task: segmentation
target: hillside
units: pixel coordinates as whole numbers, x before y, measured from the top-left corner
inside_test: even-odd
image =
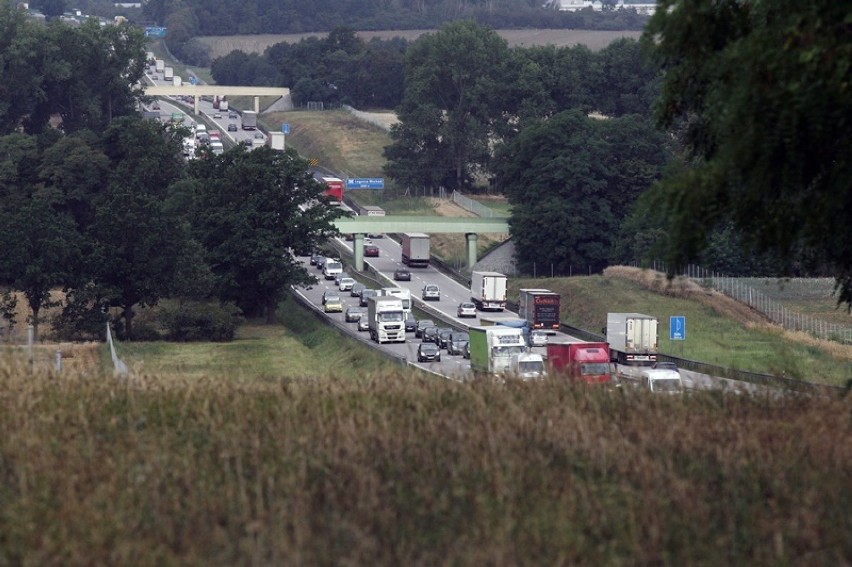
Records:
[[[598,333],[606,326],[606,313],[611,312],[638,312],[656,316],[660,323],[660,352],[717,365],[839,385],[843,385],[852,373],[852,346],[818,340],[807,334],[789,332],[769,323],[757,312],[720,294],[708,291],[692,282],[677,281],[669,283],[662,273],[615,266],[602,275],[566,278],[512,279],[510,297],[516,297],[521,287],[546,288],[562,294],[561,319],[565,323]],[[669,341],[669,316],[684,315],[687,321],[687,341]]]

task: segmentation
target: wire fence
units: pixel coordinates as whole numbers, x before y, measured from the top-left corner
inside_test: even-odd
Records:
[[[464,195],[458,191],[453,191],[451,197],[452,201],[466,210],[473,213],[482,218],[492,218],[497,216],[494,210]]]
[[[788,330],[805,332],[819,338],[845,344],[852,344],[852,327],[828,322],[816,317],[792,310],[751,285],[752,278],[729,277],[697,265],[687,265],[681,275],[694,281],[705,287],[719,292],[748,306],[764,315],[771,321]],[[666,267],[663,262],[655,261],[648,267],[665,273]],[[805,285],[815,286],[815,279],[807,278]],[[831,281],[827,278],[821,278],[827,281]]]

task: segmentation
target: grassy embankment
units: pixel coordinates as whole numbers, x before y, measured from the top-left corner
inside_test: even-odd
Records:
[[[660,323],[660,350],[665,353],[728,367],[838,385],[843,385],[852,375],[852,346],[817,340],[803,333],[785,332],[779,327],[769,324],[756,312],[719,294],[711,294],[693,284],[687,285],[677,282],[670,286],[662,274],[626,268],[612,268],[602,276],[564,278],[510,279],[510,297],[515,297],[521,287],[547,288],[560,293],[562,297],[561,319],[566,323],[588,330],[600,332],[605,326],[607,312],[635,312],[655,315]],[[669,318],[673,315],[684,315],[687,322],[687,339],[683,341],[669,341]]]

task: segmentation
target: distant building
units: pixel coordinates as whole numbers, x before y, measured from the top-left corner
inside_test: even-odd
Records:
[[[577,11],[590,8],[596,11],[604,11],[604,3],[600,0],[556,0],[552,3],[561,11]],[[635,3],[622,0],[618,0],[614,6],[609,6],[606,8],[615,10],[626,9],[634,9],[637,13],[652,16],[656,8],[656,4],[652,2]]]

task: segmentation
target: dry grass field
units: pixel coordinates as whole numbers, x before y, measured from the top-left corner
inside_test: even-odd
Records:
[[[507,41],[510,47],[519,47],[541,45],[569,46],[584,45],[593,50],[603,49],[613,41],[625,37],[638,39],[642,32],[637,31],[607,31],[556,29],[531,29],[527,30],[497,30],[498,34]],[[240,50],[247,53],[261,53],[267,48],[277,43],[296,43],[308,37],[325,37],[328,33],[303,33],[305,34],[213,36],[203,36],[198,38],[207,48],[212,58],[222,57],[235,50]],[[432,33],[436,30],[391,30],[389,31],[360,31],[355,34],[366,42],[373,38],[388,39],[399,37],[412,41],[424,34]]]

